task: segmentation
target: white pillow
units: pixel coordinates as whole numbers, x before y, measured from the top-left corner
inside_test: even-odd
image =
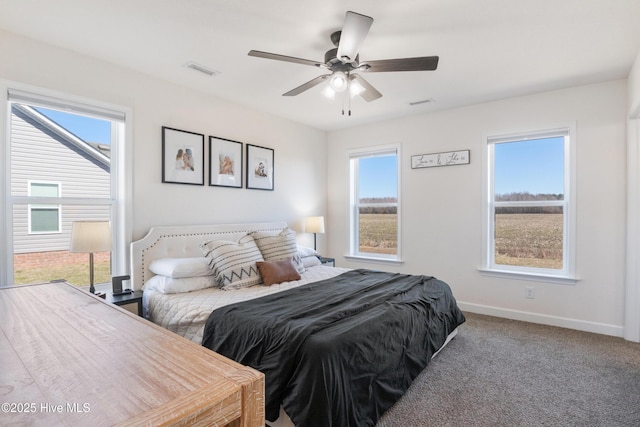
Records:
[[[319,254],[315,249],[303,246],[298,245],[297,248],[298,253],[301,258],[319,255]]]
[[[160,275],[155,275],[144,284],[144,290],[154,290],[166,294],[181,293],[194,291],[216,286],[214,277],[212,275],[206,276],[183,278],[173,278]]]
[[[322,264],[319,258],[318,258],[314,255],[310,256],[309,256],[301,258],[303,264],[305,268],[313,267],[314,266],[320,265]]]
[[[204,257],[192,257],[190,258],[164,258],[155,260],[150,264],[149,268],[154,274],[174,278],[186,278],[213,275],[213,271],[209,267],[207,259]]]
[[[264,261],[263,257],[256,243],[251,235],[245,235],[236,242],[219,240],[215,241],[204,242],[200,245],[203,252],[209,263],[209,266],[213,271],[216,282],[219,287],[226,290],[231,289],[237,289],[252,286],[262,282],[256,262],[259,261]]]

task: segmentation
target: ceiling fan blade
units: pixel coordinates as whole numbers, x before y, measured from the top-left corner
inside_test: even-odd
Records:
[[[383,95],[376,89],[367,81],[361,76],[357,74],[352,74],[349,76],[350,80],[356,80],[365,90],[361,93],[359,95],[368,102],[370,102],[379,98]]]
[[[320,62],[299,58],[283,55],[266,52],[254,50],[251,50],[247,55],[251,56],[288,62],[295,63],[320,67],[324,67],[326,65]]]
[[[353,12],[349,11],[346,14],[344,23],[340,37],[337,54],[337,58],[346,63],[346,62],[354,62],[361,46],[365,39],[373,22],[373,18]]]
[[[287,92],[282,95],[284,96],[295,96],[309,89],[318,85],[328,78],[331,74],[325,74],[327,75],[322,75],[311,80]]]
[[[439,58],[438,56],[431,56],[427,57],[421,57],[371,61],[366,61],[360,66],[364,65],[363,70],[370,72],[384,72],[407,71],[432,71],[437,69]]]

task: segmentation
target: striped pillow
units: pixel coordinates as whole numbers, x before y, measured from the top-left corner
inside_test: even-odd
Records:
[[[264,260],[256,243],[251,235],[245,235],[236,242],[219,240],[215,241],[204,242],[200,245],[204,255],[207,259],[212,270],[217,285],[224,290],[237,289],[252,286],[258,284],[262,281],[256,262]]]
[[[296,232],[288,227],[278,233],[258,232],[251,233],[265,261],[273,261],[287,259],[292,259],[294,265],[299,274],[304,273],[305,269],[301,259],[299,255],[296,240]]]

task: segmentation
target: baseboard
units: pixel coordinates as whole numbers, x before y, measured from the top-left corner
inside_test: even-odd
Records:
[[[620,326],[554,316],[502,308],[458,301],[458,304],[462,311],[499,317],[515,320],[560,327],[618,337],[623,337],[624,333],[624,328]]]

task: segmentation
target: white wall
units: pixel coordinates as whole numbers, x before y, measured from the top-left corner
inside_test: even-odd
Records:
[[[329,250],[325,255],[336,257],[338,266],[371,267],[370,263],[349,262],[343,257],[348,251],[348,175],[347,150],[354,147],[402,143],[402,251],[404,262],[401,266],[383,265],[375,267],[401,272],[433,275],[449,283],[462,307],[467,310],[621,336],[624,314],[626,146],[627,81],[620,80],[420,115],[329,133],[328,178]],[[580,279],[575,286],[490,277],[480,274],[477,269],[482,263],[482,159],[483,135],[513,131],[526,131],[571,122],[577,123],[577,236],[577,274]],[[471,149],[471,165],[411,170],[410,155]],[[525,299],[525,287],[535,287],[535,299]]]
[[[283,220],[298,229],[304,215],[325,215],[326,197],[326,133],[264,113],[255,111],[193,90],[168,83],[102,61],[0,31],[0,79],[11,81],[130,108],[133,112],[133,215],[132,232],[134,240],[140,238],[154,225],[228,223]],[[211,135],[275,149],[275,191],[269,191],[208,187],[208,175],[203,186],[161,183],[161,126],[166,126],[205,134],[207,147]],[[303,243],[312,244],[312,235],[302,236]],[[217,84],[214,80],[205,84]]]
[[[628,80],[628,103],[629,107],[628,116],[627,145],[627,244],[625,330],[624,335],[625,339],[640,343],[640,211],[640,81],[640,52],[630,72]]]

